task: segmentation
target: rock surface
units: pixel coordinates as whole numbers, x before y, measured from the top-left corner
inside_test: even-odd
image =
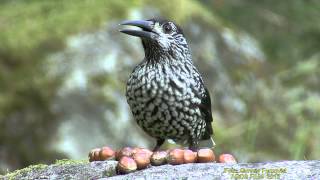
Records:
[[[166,165],[154,167],[124,175],[116,175],[116,171],[115,169],[117,162],[115,161],[100,161],[88,163],[87,162],[75,163],[59,163],[48,166],[44,165],[40,167],[36,166],[32,166],[6,175],[1,178],[6,179],[110,179],[114,180],[127,179],[195,179],[258,179],[316,179],[320,177],[320,160],[314,160],[312,161],[286,161],[276,162],[254,163],[222,164],[224,163],[208,163],[186,164],[174,166],[172,165]]]

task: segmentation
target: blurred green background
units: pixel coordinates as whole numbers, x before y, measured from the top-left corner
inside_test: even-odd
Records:
[[[51,163],[60,158],[86,159],[88,150],[95,147],[106,145],[116,148],[127,146],[137,146],[152,147],[154,141],[141,131],[132,119],[125,97],[125,83],[134,66],[143,58],[143,51],[139,39],[120,34],[118,24],[124,19],[147,19],[158,16],[173,20],[182,26],[191,47],[194,60],[203,75],[213,100],[213,111],[216,148],[216,153],[227,152],[234,154],[240,162],[268,161],[290,159],[319,159],[320,155],[320,19],[320,1],[310,0],[281,1],[277,0],[172,0],[134,0],[130,1],[108,0],[58,0],[54,1],[34,0],[0,0],[0,174],[37,163]]]

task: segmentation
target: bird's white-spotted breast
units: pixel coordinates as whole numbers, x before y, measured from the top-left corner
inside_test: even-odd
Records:
[[[201,99],[194,93],[197,92],[200,94],[204,91],[201,84],[202,80],[195,68],[189,68],[193,64],[187,65],[163,60],[163,62],[159,62],[156,66],[148,61],[144,61],[137,66],[131,74],[127,83],[127,91],[126,95],[135,120],[147,133],[153,137],[157,138],[172,139],[180,142],[188,139],[189,135],[197,137],[201,136],[205,129],[205,121],[201,117],[201,113],[199,108],[192,104],[201,104]],[[198,126],[200,130],[196,130]]]

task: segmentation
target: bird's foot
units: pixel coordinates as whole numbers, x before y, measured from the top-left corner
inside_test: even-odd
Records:
[[[153,152],[158,151],[163,144],[164,144],[165,140],[166,139],[157,139],[157,141],[155,147],[153,148]]]

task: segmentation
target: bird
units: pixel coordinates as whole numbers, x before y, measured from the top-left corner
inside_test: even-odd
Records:
[[[139,27],[139,30],[130,28],[118,30],[121,32],[141,39],[145,57],[133,70],[128,79],[126,89],[126,98],[134,118],[137,123],[147,134],[156,139],[156,144],[152,151],[159,150],[166,140],[172,140],[178,143],[186,145],[192,150],[196,151],[199,147],[199,142],[203,140],[211,140],[213,146],[215,144],[212,138],[213,131],[212,124],[213,119],[212,115],[210,94],[204,83],[203,79],[193,62],[191,52],[185,36],[181,27],[172,21],[160,18],[154,18],[146,20],[131,20],[123,21],[120,25]]]

